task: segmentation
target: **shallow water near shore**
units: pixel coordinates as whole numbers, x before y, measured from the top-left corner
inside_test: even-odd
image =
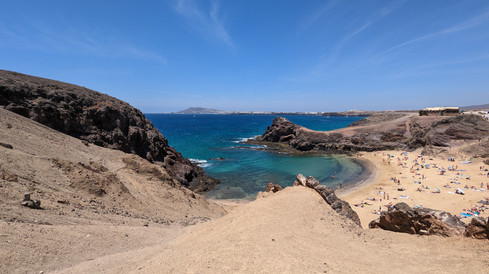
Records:
[[[292,185],[296,175],[300,172],[306,176],[313,176],[323,184],[334,187],[341,183],[345,186],[361,177],[365,170],[359,163],[347,157],[339,156],[309,154],[295,155],[269,151],[264,146],[245,144],[241,142],[262,134],[271,125],[275,115],[187,115],[165,114],[145,114],[165,136],[171,145],[184,156],[199,164],[212,176],[222,181],[216,189],[205,194],[207,198],[222,199],[239,199],[254,198],[257,192],[265,189],[268,182],[278,183],[284,187]],[[363,117],[342,117],[304,116],[290,115],[285,117],[295,123],[314,130],[330,130],[344,127]]]

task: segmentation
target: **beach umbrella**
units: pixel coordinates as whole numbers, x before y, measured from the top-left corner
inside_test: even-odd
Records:
[[[462,194],[465,194],[465,191],[461,190],[463,189],[457,188],[456,189],[457,191]]]

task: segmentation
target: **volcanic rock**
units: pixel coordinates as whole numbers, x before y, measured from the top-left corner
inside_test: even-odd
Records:
[[[301,174],[298,174],[296,177],[296,183],[297,181],[298,185],[307,186],[306,184],[307,180],[305,176]]]
[[[479,239],[489,239],[489,217],[487,220],[483,218],[479,217],[474,217],[471,221],[466,227],[466,229],[464,234],[467,238],[468,237]]]
[[[204,174],[204,170],[191,162],[169,145],[167,140],[139,110],[122,101],[110,96],[83,87],[47,79],[35,77],[8,71],[0,70],[0,105],[6,109],[36,121],[49,127],[64,133],[99,146],[120,150],[137,155],[166,168],[169,174],[179,181],[182,185],[199,192],[207,191],[220,182]]]
[[[449,236],[461,235],[465,229],[465,225],[456,217],[447,212],[425,208],[412,208],[405,203],[399,203],[391,207],[390,207],[388,211],[383,211],[378,219],[374,220],[369,224],[369,228],[380,228],[387,230],[412,234],[436,235]]]
[[[489,137],[489,123],[479,116],[473,115],[461,115],[453,117],[425,117],[417,116],[411,113],[397,114],[384,113],[354,123],[346,128],[329,131],[314,131],[295,124],[282,117],[276,117],[262,136],[258,137],[257,141],[285,143],[290,147],[300,151],[308,151],[313,150],[337,153],[347,153],[351,151],[373,151],[398,149],[399,150],[412,150],[424,147],[437,147],[442,148],[451,146],[455,142],[461,140],[482,140]]]
[[[274,193],[279,191],[283,189],[280,185],[276,184],[272,183],[274,182],[269,182],[267,185],[265,192],[272,192]]]
[[[348,202],[340,199],[335,194],[333,189],[319,183],[315,178],[311,176],[306,179],[301,173],[296,176],[297,181],[293,185],[299,185],[311,188],[317,191],[324,200],[339,214],[351,220],[356,224],[361,227],[360,219],[358,215],[351,207]]]
[[[31,193],[26,193],[25,192],[23,201],[21,203],[22,206],[28,207],[34,209],[43,209],[40,207],[41,201],[39,200],[32,200],[30,194]]]

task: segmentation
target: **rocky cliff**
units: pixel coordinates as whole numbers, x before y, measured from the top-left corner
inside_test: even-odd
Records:
[[[139,110],[120,100],[87,88],[61,82],[8,71],[0,70],[0,105],[6,109],[36,121],[54,129],[93,144],[126,152],[136,154],[150,161],[161,165],[176,179],[183,185],[197,192],[207,191],[219,182],[204,174],[204,170],[193,164],[168,144],[167,140]]]
[[[456,145],[461,141],[477,141],[489,138],[489,123],[480,117],[473,115],[461,115],[453,117],[423,117],[410,113],[402,115],[397,114],[376,115],[355,123],[347,128],[324,132],[314,131],[295,124],[282,117],[277,117],[263,135],[256,140],[260,141],[284,143],[293,148],[302,151],[316,150],[343,153],[353,151],[373,151],[397,149],[404,150],[411,150],[422,147],[436,147],[441,148]]]

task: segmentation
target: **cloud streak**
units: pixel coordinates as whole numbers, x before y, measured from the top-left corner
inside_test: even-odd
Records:
[[[333,9],[336,4],[337,4],[338,0],[331,0],[333,1],[329,1],[320,8],[314,13],[308,16],[306,20],[300,24],[299,28],[301,29],[299,30],[304,30],[324,16],[331,10]]]
[[[173,3],[173,7],[176,12],[185,18],[192,28],[193,28],[199,32],[208,39],[215,40],[220,42],[232,48],[234,47],[234,43],[223,23],[220,13],[220,2],[216,1],[211,1],[209,10],[208,11],[198,6],[196,2],[192,0],[178,0]]]
[[[347,42],[354,38],[372,25],[383,18],[384,17],[390,14],[394,9],[395,8],[385,8],[376,13],[369,18],[368,18],[366,22],[358,28],[348,34],[341,39],[336,48],[336,52],[339,52]]]
[[[477,26],[489,21],[489,10],[488,10],[468,20],[464,21],[442,30],[414,38],[394,46],[388,49],[381,54],[383,55],[389,53],[393,51],[407,46],[413,44],[441,36],[450,34],[466,30]]]
[[[95,30],[86,31],[76,28],[56,29],[41,22],[32,22],[23,28],[14,30],[15,32],[10,31],[0,28],[0,35],[5,36],[7,42],[2,44],[38,51],[55,52],[70,54],[101,57],[102,58],[127,58],[152,61],[157,63],[166,64],[166,59],[156,52],[138,47],[132,43],[127,41],[107,32],[99,33]]]

